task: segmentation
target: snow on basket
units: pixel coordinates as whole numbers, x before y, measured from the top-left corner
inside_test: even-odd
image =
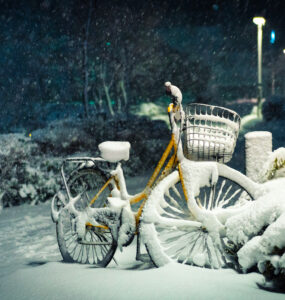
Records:
[[[240,127],[240,116],[235,112],[226,108],[204,104],[193,103],[186,107],[186,130],[184,136],[184,155],[189,159],[197,161],[216,161],[225,163],[231,160],[234,150]]]

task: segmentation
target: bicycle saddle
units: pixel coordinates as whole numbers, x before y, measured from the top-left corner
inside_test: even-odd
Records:
[[[131,146],[129,142],[115,141],[107,141],[100,144],[99,143],[98,149],[99,147],[101,157],[105,160],[114,163],[116,163],[122,160],[128,161],[127,160],[129,159],[129,155],[130,149]]]

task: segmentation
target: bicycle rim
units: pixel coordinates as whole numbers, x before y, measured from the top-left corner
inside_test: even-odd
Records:
[[[143,217],[141,224],[141,230],[144,242],[151,258],[156,266],[162,266],[170,262],[175,262],[184,264],[201,266],[212,268],[219,268],[227,266],[228,262],[227,255],[225,247],[226,239],[215,236],[207,230],[206,226],[187,225],[187,221],[193,221],[194,219],[189,210],[183,194],[183,190],[179,178],[169,187],[163,188],[164,183],[160,183],[161,187],[156,189],[161,192],[151,199],[151,204],[145,206]],[[213,211],[217,211],[223,209],[224,212],[233,207],[241,207],[251,199],[245,188],[241,186],[237,183],[225,177],[219,177],[214,194],[214,189],[207,187],[200,189],[200,193],[196,200],[198,204],[206,210]],[[149,215],[154,215],[153,210],[156,211],[157,220],[148,220]],[[185,226],[180,226],[178,222],[185,222]]]
[[[74,262],[86,264],[92,264],[101,267],[106,267],[113,257],[117,247],[117,243],[114,239],[110,230],[93,226],[86,226],[85,233],[83,240],[78,239],[76,228],[76,217],[66,209],[63,209],[60,214],[56,227],[58,245],[64,261],[69,262]],[[84,211],[92,199],[103,185],[106,181],[106,176],[100,170],[94,169],[82,169],[75,172],[69,178],[67,183],[72,197],[81,196],[75,204],[75,208],[79,211]],[[109,195],[111,187],[106,189],[94,203],[94,207],[99,208],[105,206],[106,197]]]

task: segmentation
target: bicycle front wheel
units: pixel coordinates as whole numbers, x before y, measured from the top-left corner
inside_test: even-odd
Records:
[[[148,252],[153,262],[157,267],[162,266],[170,262],[175,262],[213,268],[220,268],[226,266],[228,262],[224,246],[226,239],[219,236],[214,237],[210,234],[205,225],[196,221],[189,210],[185,200],[181,183],[177,170],[171,174],[158,184],[153,191],[145,206],[142,217],[140,228],[142,237]],[[215,188],[205,187],[201,188],[199,196],[196,200],[201,209],[213,212],[213,214],[223,211],[223,217],[228,211],[231,215],[233,207],[238,208],[249,202],[252,198],[245,188],[235,181],[228,178],[220,176]]]
[[[76,216],[67,209],[63,208],[59,216],[56,226],[57,238],[60,251],[64,261],[95,265],[99,267],[106,267],[112,259],[115,253],[117,247],[117,243],[114,238],[110,230],[104,227],[86,226],[85,231],[84,239],[79,239],[76,230]],[[106,182],[106,177],[103,172],[98,169],[87,169],[87,168],[73,172],[67,182],[68,187],[72,197],[79,197],[74,205],[77,211],[82,212],[87,208],[90,202],[97,193]],[[106,201],[112,186],[108,186],[101,194],[99,198],[94,203],[93,207],[100,208],[106,206]]]

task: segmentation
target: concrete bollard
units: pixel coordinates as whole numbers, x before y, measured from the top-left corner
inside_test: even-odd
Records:
[[[265,131],[253,131],[255,132],[250,132],[245,135],[245,152],[246,158],[245,162],[246,168],[246,175],[250,178],[256,182],[259,182],[260,171],[262,170],[263,165],[267,160],[269,156],[272,152],[272,133]]]

